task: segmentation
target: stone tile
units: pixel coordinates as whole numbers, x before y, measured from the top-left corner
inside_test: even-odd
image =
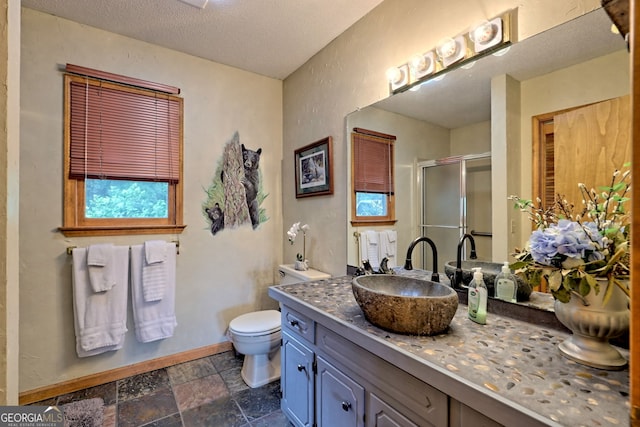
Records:
[[[183,425],[181,415],[177,413],[145,425],[145,427],[182,427]]]
[[[165,387],[154,392],[145,394],[138,398],[125,401],[118,404],[118,412],[117,416],[118,422],[118,427],[134,427],[143,425],[151,422],[160,420],[170,415],[178,413],[178,408],[171,389]]]
[[[111,405],[116,403],[116,382],[113,382],[105,384],[85,389],[59,396],[57,402],[58,406],[81,400],[95,398],[102,398],[105,405]]]
[[[245,390],[233,396],[233,399],[237,402],[243,413],[247,418],[251,422],[280,409],[280,382],[276,381],[259,388]]]
[[[215,400],[229,396],[229,392],[222,378],[217,374],[199,378],[188,382],[176,385],[172,388],[174,393],[178,407],[182,411],[200,406]]]
[[[291,427],[293,426],[282,412],[283,411],[279,410],[254,421],[251,423],[251,427]]]
[[[216,373],[216,370],[212,362],[208,356],[204,358],[172,366],[166,369],[172,385],[184,383],[196,379],[212,375]]]
[[[104,407],[103,412],[103,423],[102,427],[117,427],[117,405],[113,404],[114,405],[109,405]]]
[[[232,368],[241,367],[243,363],[244,359],[243,355],[236,355],[233,350],[213,355],[209,357],[213,363],[216,369],[219,373]]]
[[[118,401],[121,402],[137,398],[149,394],[153,393],[161,389],[170,388],[169,376],[164,368],[159,370],[153,371],[124,379],[117,382]]]
[[[233,395],[242,391],[249,389],[249,387],[244,381],[241,376],[241,367],[235,367],[230,369],[224,370],[220,373],[220,375],[224,381],[228,389],[230,394]]]
[[[239,427],[247,424],[248,420],[243,415],[233,399],[226,397],[182,412],[183,423],[184,427]]]

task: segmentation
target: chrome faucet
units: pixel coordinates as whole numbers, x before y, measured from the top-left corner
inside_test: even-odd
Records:
[[[435,282],[439,282],[439,276],[437,270],[437,250],[434,242],[430,238],[423,236],[415,239],[410,245],[407,251],[406,259],[404,267],[405,270],[412,270],[412,252],[414,248],[418,243],[423,242],[427,242],[430,246],[432,250],[433,270],[431,280]]]
[[[472,235],[465,233],[460,239],[457,248],[456,271],[455,270],[453,287],[457,289],[463,281],[462,269],[461,265],[462,261],[462,250],[465,239],[469,239],[471,246],[470,259],[477,259],[475,241]]]

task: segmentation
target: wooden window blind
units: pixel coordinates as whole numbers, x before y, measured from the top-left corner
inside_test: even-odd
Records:
[[[393,194],[394,192],[393,176],[394,172],[394,152],[393,148],[396,137],[392,135],[385,134],[360,128],[354,128],[353,141],[354,190],[357,192],[363,192]]]
[[[70,156],[69,179],[98,178],[178,182],[180,175],[180,163],[182,98],[155,91],[147,90],[88,77],[66,75],[70,80]]]
[[[63,226],[58,229],[66,236],[93,236],[180,233],[187,226],[183,224],[183,100],[180,96],[180,88],[74,65],[67,64],[64,76],[64,160],[64,211]],[[167,217],[152,217],[87,216],[87,179],[97,179],[166,182]]]

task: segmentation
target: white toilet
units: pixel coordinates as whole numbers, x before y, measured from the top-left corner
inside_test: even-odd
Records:
[[[243,314],[233,319],[229,325],[228,335],[236,351],[245,356],[241,374],[242,379],[249,387],[254,388],[267,384],[280,378],[281,369],[280,356],[281,334],[281,313],[276,310],[264,310]],[[304,271],[296,271],[292,265],[279,265],[280,284],[286,284],[317,280],[328,278],[331,275],[311,269]]]
[[[264,310],[241,315],[232,320],[229,325],[229,336],[236,351],[241,354],[245,355],[241,376],[247,385],[252,388],[256,388],[276,380],[280,378],[280,358],[281,324],[280,312],[276,310]]]

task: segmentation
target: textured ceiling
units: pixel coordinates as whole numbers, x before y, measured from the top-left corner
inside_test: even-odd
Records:
[[[204,9],[197,8],[177,0],[22,0],[23,6],[84,24],[242,69],[278,79],[284,79],[340,34],[378,5],[383,0],[210,0]]]

